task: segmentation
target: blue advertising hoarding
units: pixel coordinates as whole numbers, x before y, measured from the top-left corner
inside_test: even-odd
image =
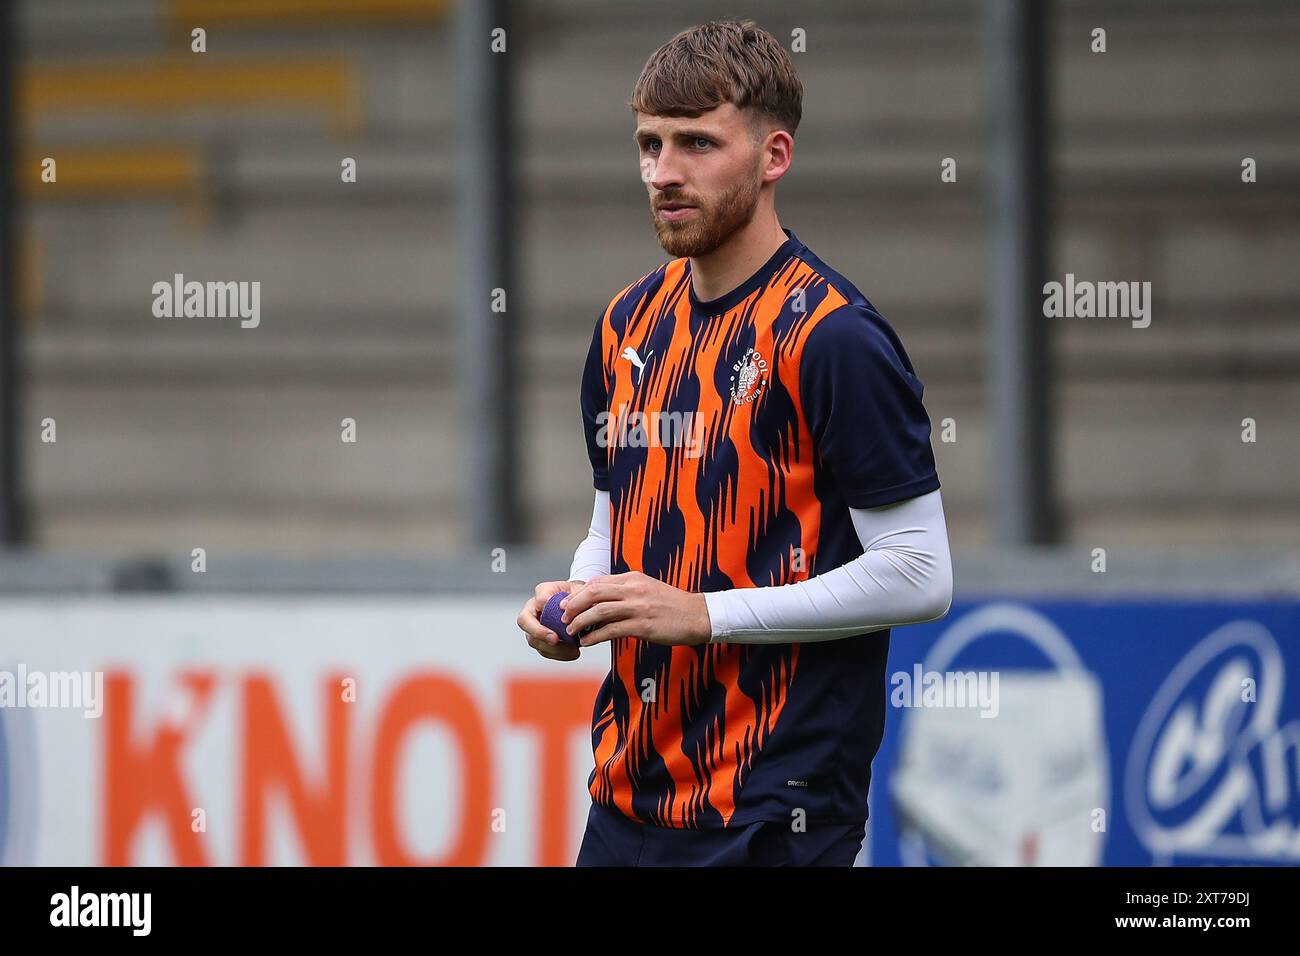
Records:
[[[889,661],[889,705],[885,739],[874,764],[867,846],[859,862],[874,865],[1271,865],[1300,863],[1300,686],[1300,603],[1292,601],[1050,600],[959,602],[942,621],[894,630]]]

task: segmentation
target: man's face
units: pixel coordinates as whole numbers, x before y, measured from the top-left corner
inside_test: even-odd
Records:
[[[749,223],[757,206],[761,184],[761,141],[755,142],[749,118],[732,104],[725,103],[697,117],[665,117],[638,112],[636,134],[643,182],[647,185],[655,231],[663,248],[674,257],[703,256],[715,250],[734,232]]]

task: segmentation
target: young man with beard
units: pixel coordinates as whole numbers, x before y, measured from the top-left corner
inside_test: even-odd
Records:
[[[547,598],[566,590],[564,622],[585,648],[608,641],[612,665],[594,704],[592,802],[578,865],[852,865],[863,841],[871,763],[883,736],[890,627],[942,617],[951,604],[952,572],[922,386],[896,334],[859,290],[780,224],[775,207],[776,184],[791,166],[803,88],[782,45],[750,21],[707,23],[682,32],[649,58],[632,95],[636,139],[656,236],[673,259],[619,291],[596,324],[581,387],[581,406],[596,493],[591,528],[576,552],[568,580],[540,583],[517,619],[531,647],[548,659],[574,660],[581,651],[538,622]],[[701,441],[690,455],[679,430],[612,428],[614,420],[639,413],[641,423],[666,415],[699,423]]]

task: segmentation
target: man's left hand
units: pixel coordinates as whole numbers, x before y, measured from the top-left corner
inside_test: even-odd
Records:
[[[662,645],[695,645],[709,643],[711,627],[704,595],[679,589],[638,571],[594,577],[576,593],[571,593],[562,603],[564,621],[571,633],[578,633],[588,626],[596,627],[592,632],[580,638],[579,645],[588,646],[621,637],[632,637]]]

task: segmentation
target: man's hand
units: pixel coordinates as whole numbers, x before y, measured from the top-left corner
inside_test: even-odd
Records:
[[[573,592],[561,602],[564,622],[572,633],[578,633],[588,626],[594,626],[595,630],[578,640],[582,647],[621,637],[633,636],[648,642],[665,645],[695,645],[708,643],[712,632],[704,595],[682,590],[639,572],[594,577],[578,592]]]
[[[518,625],[525,634],[528,644],[542,656],[553,660],[570,661],[578,659],[581,653],[577,647],[561,641],[555,633],[540,623],[539,617],[548,600],[557,592],[567,592],[571,595],[584,587],[584,581],[555,581],[541,583],[536,586],[534,597],[526,603],[517,618]]]

